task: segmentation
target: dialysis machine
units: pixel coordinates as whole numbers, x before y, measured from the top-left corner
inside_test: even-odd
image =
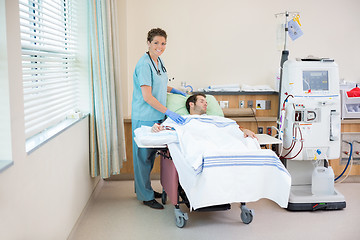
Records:
[[[289,199],[288,210],[294,210],[341,209],[346,207],[345,197],[334,188],[334,174],[332,169],[328,164],[328,159],[336,159],[340,157],[341,128],[340,111],[339,76],[337,64],[333,60],[325,59],[316,61],[302,60],[289,60],[284,63],[283,67],[280,97],[280,104],[281,110],[279,114],[280,126],[280,137],[283,141],[283,148],[281,153],[281,157],[292,177],[292,185]]]

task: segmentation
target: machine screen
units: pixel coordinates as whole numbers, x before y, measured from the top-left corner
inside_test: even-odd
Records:
[[[307,90],[316,91],[328,91],[329,89],[328,71],[303,71],[303,91],[309,91]]]

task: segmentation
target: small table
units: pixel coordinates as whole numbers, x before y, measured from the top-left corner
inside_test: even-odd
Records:
[[[277,138],[271,136],[266,134],[255,134],[258,139],[258,141],[260,145],[277,144],[282,144],[282,141]]]

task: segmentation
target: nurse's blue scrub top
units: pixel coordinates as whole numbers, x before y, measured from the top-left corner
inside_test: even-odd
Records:
[[[166,106],[168,77],[166,72],[163,71],[162,66],[162,61],[158,63],[158,67],[162,75],[158,75],[152,64],[150,58],[146,52],[140,59],[137,64],[133,76],[133,88],[132,109],[131,118],[135,120],[149,121],[153,121],[160,120],[164,118],[164,114],[159,111],[155,109],[150,105],[144,101],[141,90],[141,86],[146,85],[152,87],[152,94],[162,105]]]

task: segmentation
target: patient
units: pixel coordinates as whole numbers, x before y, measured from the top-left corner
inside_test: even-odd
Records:
[[[201,115],[206,114],[207,106],[207,102],[205,94],[199,93],[191,96],[187,99],[186,103],[186,107],[190,115]],[[255,134],[255,133],[247,129],[244,129],[240,127],[240,128],[244,134],[244,137],[249,137],[258,139],[257,138]],[[165,128],[165,127],[159,124],[154,124],[152,127],[152,132],[158,132],[166,129]]]

